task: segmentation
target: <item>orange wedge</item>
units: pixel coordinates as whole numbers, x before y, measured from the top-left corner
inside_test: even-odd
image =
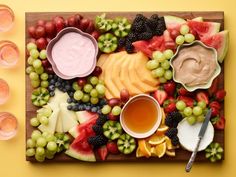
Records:
[[[169,137],[165,136],[165,143],[166,141],[167,150],[171,150],[175,148],[174,147],[171,142],[171,139]]]
[[[151,156],[157,156],[156,153],[156,148],[155,147],[151,147]]]
[[[166,154],[169,156],[174,157],[175,155],[175,150],[166,150]]]
[[[160,126],[157,130],[156,134],[159,135],[164,135],[166,131],[167,131],[169,127],[165,125],[160,125]]]
[[[149,138],[148,143],[152,145],[157,145],[163,143],[165,140],[165,136],[164,135],[160,135],[154,134]]]
[[[151,155],[151,146],[145,139],[141,139],[139,140],[138,141],[138,147],[140,150],[142,154],[144,154],[145,157],[150,157]]]
[[[163,124],[165,124],[165,120],[166,116],[163,108],[161,108],[162,115],[162,119],[161,124],[165,125]]]
[[[139,146],[136,151],[136,156],[137,158],[146,156],[141,152]]]
[[[156,155],[160,158],[164,156],[166,152],[166,142],[164,142],[158,145],[157,144],[155,148],[156,150]]]

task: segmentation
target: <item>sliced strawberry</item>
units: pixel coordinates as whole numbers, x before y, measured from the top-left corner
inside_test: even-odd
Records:
[[[196,99],[198,102],[203,101],[208,105],[209,103],[209,98],[207,93],[203,91],[201,91],[196,94]]]
[[[162,105],[167,98],[167,93],[163,90],[156,90],[154,93],[153,97],[157,100],[160,105]]]
[[[215,95],[216,100],[221,101],[223,101],[225,96],[226,96],[226,91],[223,89],[219,90],[218,90]]]
[[[173,96],[175,92],[176,86],[175,82],[174,81],[170,81],[164,84],[164,90],[167,92],[168,96]]]
[[[180,100],[184,101],[187,106],[192,107],[196,104],[195,103],[194,99],[191,98],[186,96],[180,96],[179,95],[178,100]]]
[[[116,142],[111,141],[109,142],[108,142],[106,146],[107,146],[108,153],[109,152],[112,154],[118,154],[119,152],[118,147]]]
[[[101,146],[98,150],[98,154],[102,161],[103,159],[103,161],[106,160],[107,154],[108,156],[108,151],[106,146]]]
[[[218,77],[214,79],[211,86],[208,90],[209,95],[212,96],[213,95],[217,92],[219,83],[219,77]]]
[[[212,101],[209,106],[210,106],[210,108],[216,107],[215,108],[219,110],[220,110],[221,107],[219,102],[217,101]]]
[[[177,89],[177,91],[178,95],[183,96],[187,96],[191,95],[191,92],[187,91],[184,87],[181,86],[181,87]]]
[[[215,107],[211,107],[211,112],[212,110],[211,117],[215,117],[219,115],[220,113],[219,109],[218,109]]]
[[[219,130],[224,130],[225,126],[225,118],[222,116],[221,116],[218,121],[214,124],[214,127]]]
[[[163,105],[164,107],[164,111],[165,113],[169,113],[175,111],[176,109],[176,103],[172,100],[166,100]]]

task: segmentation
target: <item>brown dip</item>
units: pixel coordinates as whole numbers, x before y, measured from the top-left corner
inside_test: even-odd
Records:
[[[216,57],[214,51],[206,48],[200,45],[201,44],[196,44],[196,45],[185,47],[179,50],[179,52],[175,59],[173,60],[172,64],[174,68],[175,72],[175,79],[179,81],[189,87],[192,87],[206,84],[210,80],[214,73],[217,66],[216,61]]]

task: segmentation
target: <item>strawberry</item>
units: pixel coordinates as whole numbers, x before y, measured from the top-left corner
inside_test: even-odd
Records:
[[[211,107],[211,112],[212,110],[211,117],[213,117],[218,116],[220,112],[219,109],[218,109],[215,107]]]
[[[222,116],[221,116],[218,121],[214,124],[214,127],[219,130],[223,130],[225,127],[225,118]]]
[[[211,107],[209,108],[213,108],[213,107],[219,110],[220,110],[221,107],[219,102],[217,101],[212,101],[209,106]]]
[[[169,113],[175,111],[176,109],[176,104],[174,100],[175,99],[169,99],[165,101],[163,105],[164,109],[165,114],[166,113]]]
[[[112,154],[118,154],[119,152],[117,145],[117,143],[112,141],[111,141],[109,142],[108,142],[106,146],[109,153],[110,152]]]
[[[108,154],[108,151],[107,146],[103,145],[105,146],[101,146],[98,150],[98,154],[100,158],[100,159],[104,161],[106,158]]]
[[[203,91],[201,91],[196,94],[196,99],[198,102],[203,101],[208,105],[209,103],[209,99],[207,93]]]
[[[174,81],[170,81],[166,83],[165,82],[164,86],[163,86],[165,91],[167,92],[168,96],[173,96],[175,92],[176,86],[176,85]]]
[[[178,100],[180,100],[184,101],[187,106],[192,107],[196,104],[195,103],[194,99],[191,98],[186,96],[180,96],[179,95]]]
[[[211,86],[208,90],[209,95],[212,96],[213,95],[217,92],[219,83],[219,77],[218,77],[214,79]]]
[[[178,95],[183,96],[189,96],[190,94],[191,93],[187,91],[184,87],[181,87],[178,89],[177,90]]]
[[[220,101],[224,101],[223,100],[226,95],[226,91],[223,89],[218,90],[215,94],[215,96],[216,100]]]
[[[160,105],[162,105],[165,100],[167,99],[167,95],[166,91],[162,90],[156,90],[154,93],[153,97],[157,100]]]

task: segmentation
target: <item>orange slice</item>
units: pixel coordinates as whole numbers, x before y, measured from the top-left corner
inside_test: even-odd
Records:
[[[164,135],[166,131],[167,131],[169,127],[165,125],[160,125],[160,126],[157,130],[156,134],[159,135]]]
[[[162,115],[162,119],[161,124],[164,125],[165,124],[165,120],[166,116],[163,108],[161,108]]]
[[[156,153],[156,148],[155,147],[151,147],[151,156],[157,156]]]
[[[172,145],[171,140],[169,137],[165,136],[165,140],[166,144],[168,150],[170,150],[174,149],[174,146]]]
[[[139,141],[138,139],[138,144],[139,146],[138,147],[140,150],[142,154],[144,154],[145,157],[150,157],[151,155],[151,145],[144,139],[140,139]]]
[[[160,135],[154,134],[149,138],[148,143],[151,145],[157,145],[163,143],[165,140],[165,136],[164,135]]]
[[[160,158],[164,156],[166,152],[166,142],[164,142],[158,145],[157,144],[155,148],[156,150],[156,155]]]
[[[166,150],[166,154],[169,156],[174,157],[175,155],[175,150]]]
[[[138,147],[136,151],[136,156],[137,158],[146,156],[141,152],[141,151],[139,147]]]

